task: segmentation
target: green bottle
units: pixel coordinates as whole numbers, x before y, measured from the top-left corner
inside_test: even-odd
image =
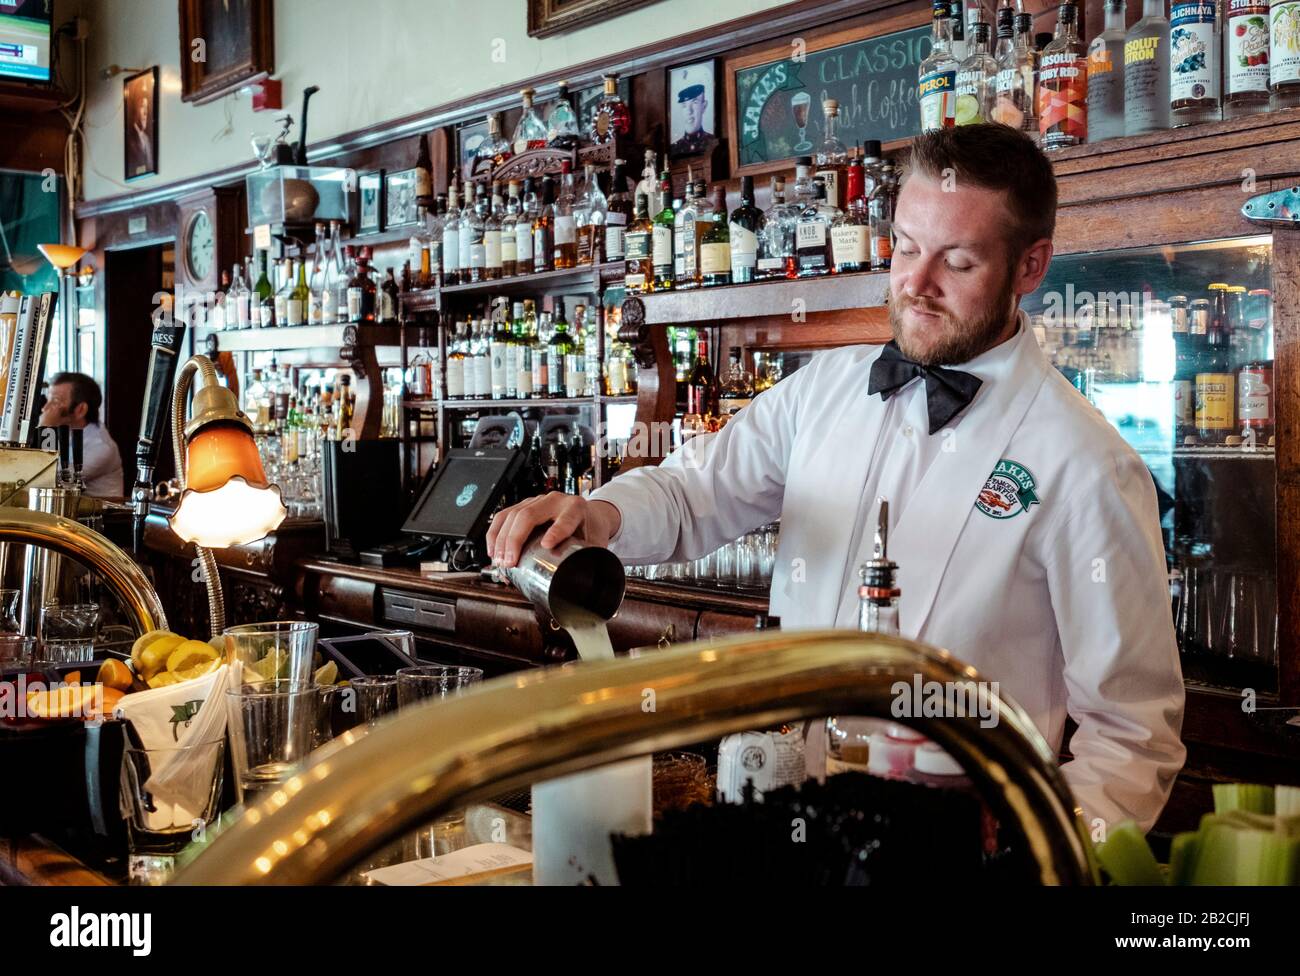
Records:
[[[661,175],[660,188],[665,207],[653,218],[652,239],[652,247],[653,291],[673,290],[675,274],[674,257],[674,228],[676,215],[673,208],[671,180],[666,169]]]
[[[264,250],[259,251],[260,276],[254,287],[254,294],[257,312],[256,321],[260,327],[267,328],[274,326],[274,291],[268,276],[268,253]]]
[[[301,326],[305,324],[305,318],[310,299],[310,291],[307,284],[305,269],[306,264],[305,260],[298,260],[297,265],[297,281],[291,291],[286,304],[287,312],[286,326]]]

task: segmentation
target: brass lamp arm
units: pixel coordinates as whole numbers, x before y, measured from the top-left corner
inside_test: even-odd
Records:
[[[182,365],[176,376],[172,400],[172,443],[178,480],[182,492],[187,486],[185,430],[189,391],[195,374],[199,373],[203,384],[218,383],[216,367],[207,356],[194,355]],[[225,628],[224,595],[215,558],[210,548],[196,545],[195,549],[203,575],[209,601],[209,618],[212,638],[220,636]]]

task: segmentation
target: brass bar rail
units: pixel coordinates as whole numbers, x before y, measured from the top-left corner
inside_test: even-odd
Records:
[[[788,633],[696,644],[646,656],[497,678],[462,696],[406,711],[363,735],[349,733],[320,750],[280,789],[250,808],[174,879],[178,884],[323,883],[336,879],[368,854],[441,813],[542,780],[747,729],[833,714],[889,716],[898,681],[980,681],[979,674],[947,653],[915,642],[845,631]],[[997,722],[985,727],[977,717],[909,721],[946,749],[965,769],[998,816],[1019,826],[1043,884],[1091,884],[1098,878],[1088,837],[1053,755],[1025,712],[1005,697],[990,696]]]

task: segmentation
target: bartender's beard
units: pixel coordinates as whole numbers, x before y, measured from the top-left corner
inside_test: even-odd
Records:
[[[1005,329],[1013,312],[1012,272],[1009,268],[1001,287],[972,318],[958,319],[942,307],[925,298],[913,298],[900,294],[893,295],[889,304],[890,321],[894,339],[903,355],[919,364],[935,366],[961,365],[991,348]],[[934,313],[939,316],[938,323],[924,327],[909,325],[904,317],[905,310],[913,307],[922,312]]]

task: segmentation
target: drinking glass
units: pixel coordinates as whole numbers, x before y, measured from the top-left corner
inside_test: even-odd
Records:
[[[18,618],[18,606],[21,590],[4,588],[0,590],[0,633],[15,634],[20,633],[20,626]]]
[[[0,634],[0,666],[19,664],[26,666],[33,661],[36,639],[16,634]]]
[[[791,101],[792,114],[796,125],[799,129],[799,142],[792,151],[796,154],[807,152],[813,148],[812,143],[807,140],[806,133],[811,101],[811,95],[806,91],[801,91],[792,96]]]
[[[123,752],[123,774],[120,781],[122,806],[127,828],[129,882],[134,885],[162,885],[170,878],[178,854],[216,819],[222,790],[225,740],[216,740],[179,747],[152,749],[128,747]],[[170,778],[176,777],[166,789],[156,785],[158,775],[171,769]],[[180,764],[183,775],[177,778],[174,764]]]
[[[40,662],[50,664],[65,664],[92,660],[100,610],[97,603],[77,603],[73,604],[51,604],[42,608],[40,620]]]
[[[450,697],[481,681],[484,673],[482,669],[465,666],[424,665],[415,667],[404,668],[397,671],[397,696],[399,709],[417,704],[426,699]]]
[[[314,657],[319,631],[318,623],[303,621],[277,621],[228,627],[223,632],[227,661],[243,683],[248,684],[271,680],[286,680],[296,682],[308,682],[312,679]]]
[[[225,693],[232,758],[238,796],[241,803],[257,800],[262,793],[276,788],[312,750],[317,729],[320,699],[314,682],[279,679],[227,689]]]
[[[363,724],[368,728],[372,727],[384,716],[397,710],[397,699],[398,679],[397,675],[368,675],[351,679],[349,684],[354,696],[353,702],[359,725]]]

